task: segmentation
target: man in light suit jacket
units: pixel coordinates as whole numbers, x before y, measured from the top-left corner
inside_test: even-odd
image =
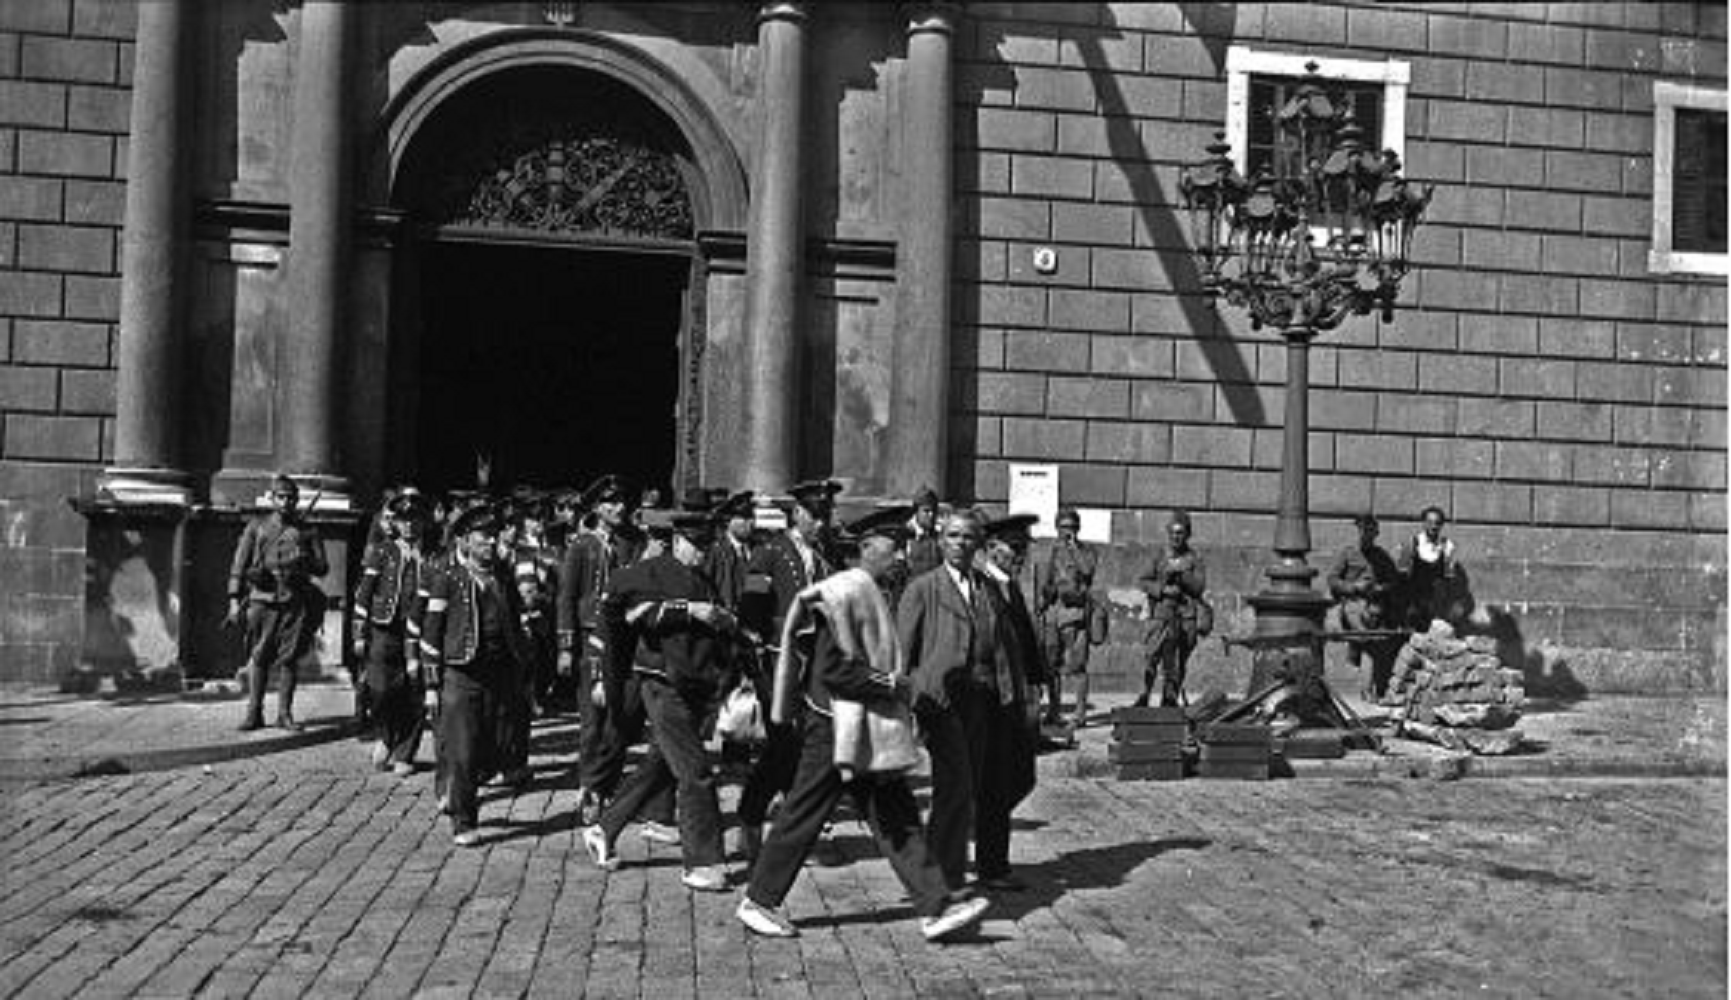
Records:
[[[1015,891],[1025,887],[1012,876],[1009,862],[1010,812],[1025,790],[1013,768],[996,766],[1014,753],[1016,727],[1025,725],[1030,691],[1008,630],[1008,611],[998,589],[974,566],[983,536],[983,521],[975,511],[961,510],[944,520],[941,536],[944,564],[910,581],[898,607],[898,631],[910,673],[915,709],[932,763],[932,796],[927,838],[952,890],[965,885],[969,839],[974,841],[975,869],[981,887],[998,891]]]

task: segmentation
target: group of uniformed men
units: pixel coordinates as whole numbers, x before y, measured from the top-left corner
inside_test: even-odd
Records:
[[[737,917],[758,934],[797,934],[780,905],[841,797],[851,795],[913,899],[927,939],[942,940],[979,921],[989,892],[1021,890],[1009,866],[1010,811],[1030,790],[1045,660],[1030,606],[1018,584],[1032,517],[989,519],[973,508],[939,514],[935,493],[837,526],[834,481],[799,483],[774,502],[745,493],[698,491],[670,509],[641,509],[636,488],[611,474],[577,495],[504,499],[463,495],[439,504],[411,487],[392,491],[378,513],[352,602],[354,659],[365,671],[359,694],[374,732],[373,766],[410,776],[428,719],[433,720],[437,795],[458,847],[480,843],[479,788],[527,782],[530,719],[570,698],[578,715],[578,808],[585,850],[603,868],[617,865],[616,839],[634,822],[648,838],[680,846],[683,884],[701,892],[728,888],[716,768],[707,746],[719,704],[743,679],[753,683],[770,723],[738,800],[739,848],[752,869]],[[246,528],[231,587],[237,608],[249,603],[250,728],[261,723],[263,692],[272,669],[283,679],[279,724],[292,725],[293,664],[307,648],[322,599],[310,582],[327,571],[317,533],[300,517],[293,480],[279,476],[270,495],[274,511]],[[906,739],[921,738],[933,764],[931,816],[925,824],[905,779],[909,760],[875,764],[896,724]],[[861,706],[869,725],[831,721],[834,700]],[[780,506],[786,528],[761,531],[760,512]],[[628,749],[647,737],[647,750],[627,774]],[[838,765],[844,745],[866,763]],[[798,664],[793,675],[780,676],[776,662]]]
[[[843,795],[851,796],[919,911],[926,938],[939,941],[980,920],[988,893],[1023,890],[1009,866],[1010,812],[1032,789],[1040,717],[1056,721],[1065,675],[1077,679],[1075,724],[1086,719],[1088,647],[1104,640],[1103,610],[1093,592],[1098,555],[1078,539],[1079,513],[1060,510],[1055,543],[1035,570],[1032,602],[1020,587],[1033,515],[989,519],[978,508],[943,508],[934,491],[835,525],[836,481],[797,483],[783,499],[699,489],[671,508],[640,508],[638,491],[621,476],[605,475],[579,494],[429,497],[410,486],[389,492],[374,523],[351,604],[353,657],[363,670],[357,697],[375,736],[373,766],[410,776],[428,718],[435,724],[436,791],[458,847],[479,844],[479,787],[527,782],[531,718],[569,705],[577,712],[580,841],[597,866],[617,866],[616,839],[634,822],[646,838],[680,846],[683,884],[701,892],[727,889],[717,769],[707,747],[721,702],[744,681],[758,694],[768,726],[735,810],[750,879],[735,914],[754,932],[773,937],[798,933],[780,906]],[[263,725],[263,692],[271,670],[280,675],[278,726],[299,728],[292,714],[295,662],[306,652],[324,608],[315,580],[328,572],[320,537],[301,515],[295,482],[279,475],[268,495],[272,512],[247,526],[232,562],[230,621],[245,624],[252,681],[243,730]],[[1168,542],[1139,581],[1150,600],[1145,705],[1158,681],[1162,703],[1181,697],[1185,661],[1207,628],[1206,571],[1181,511],[1168,524]],[[1361,547],[1343,554],[1329,579],[1348,627],[1371,627],[1395,569],[1374,545],[1375,520],[1362,517]],[[1399,575],[1454,580],[1452,544],[1441,538],[1442,511],[1432,509]],[[932,762],[930,817],[924,824],[905,776],[916,732]],[[759,514],[779,507],[786,528],[763,532]],[[627,775],[628,750],[647,739],[647,750]]]

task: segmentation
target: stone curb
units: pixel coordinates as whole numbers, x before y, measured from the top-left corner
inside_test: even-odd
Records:
[[[96,754],[61,757],[0,758],[0,782],[39,781],[115,775],[201,766],[299,749],[337,741],[353,736],[352,723],[343,722],[332,725],[313,725],[300,732],[275,734],[239,742],[188,747],[174,747],[107,754]]]
[[[1415,779],[1452,780],[1464,777],[1487,778],[1672,778],[1727,777],[1727,763],[1723,760],[1640,760],[1599,758],[1484,757],[1440,755],[1427,757],[1382,755],[1358,751],[1334,760],[1305,760],[1289,762],[1292,773],[1274,778],[1321,779]],[[1043,776],[1065,778],[1114,778],[1115,768],[1102,751],[1086,748],[1041,758],[1040,769]]]

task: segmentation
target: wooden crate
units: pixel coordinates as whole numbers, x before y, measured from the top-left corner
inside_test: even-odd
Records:
[[[1189,737],[1189,728],[1186,723],[1118,723],[1114,724],[1112,737],[1114,741],[1125,743],[1182,743]]]
[[[1121,780],[1182,780],[1185,776],[1185,766],[1181,759],[1177,761],[1154,761],[1119,764],[1116,776]]]
[[[1161,761],[1182,761],[1184,755],[1182,744],[1132,743],[1114,743],[1108,745],[1108,761],[1122,764]]]
[[[1270,764],[1266,758],[1259,763],[1244,761],[1223,761],[1204,759],[1199,761],[1196,768],[1197,777],[1214,779],[1255,780],[1268,780],[1270,772]]]
[[[1346,741],[1350,734],[1343,730],[1333,729],[1299,729],[1274,742],[1276,751],[1289,760],[1310,759],[1337,759],[1346,756]]]
[[[1134,723],[1165,723],[1187,724],[1187,719],[1183,707],[1173,706],[1152,706],[1144,707],[1126,706],[1115,709],[1110,716],[1113,724]]]

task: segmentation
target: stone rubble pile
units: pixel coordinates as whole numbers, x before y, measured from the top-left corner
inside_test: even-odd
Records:
[[[1504,666],[1497,654],[1495,640],[1485,636],[1457,638],[1452,627],[1439,619],[1428,632],[1415,634],[1399,653],[1382,706],[1388,707],[1395,734],[1436,743],[1450,749],[1488,755],[1509,754],[1519,747],[1523,736],[1517,727],[1525,700],[1522,671]]]

